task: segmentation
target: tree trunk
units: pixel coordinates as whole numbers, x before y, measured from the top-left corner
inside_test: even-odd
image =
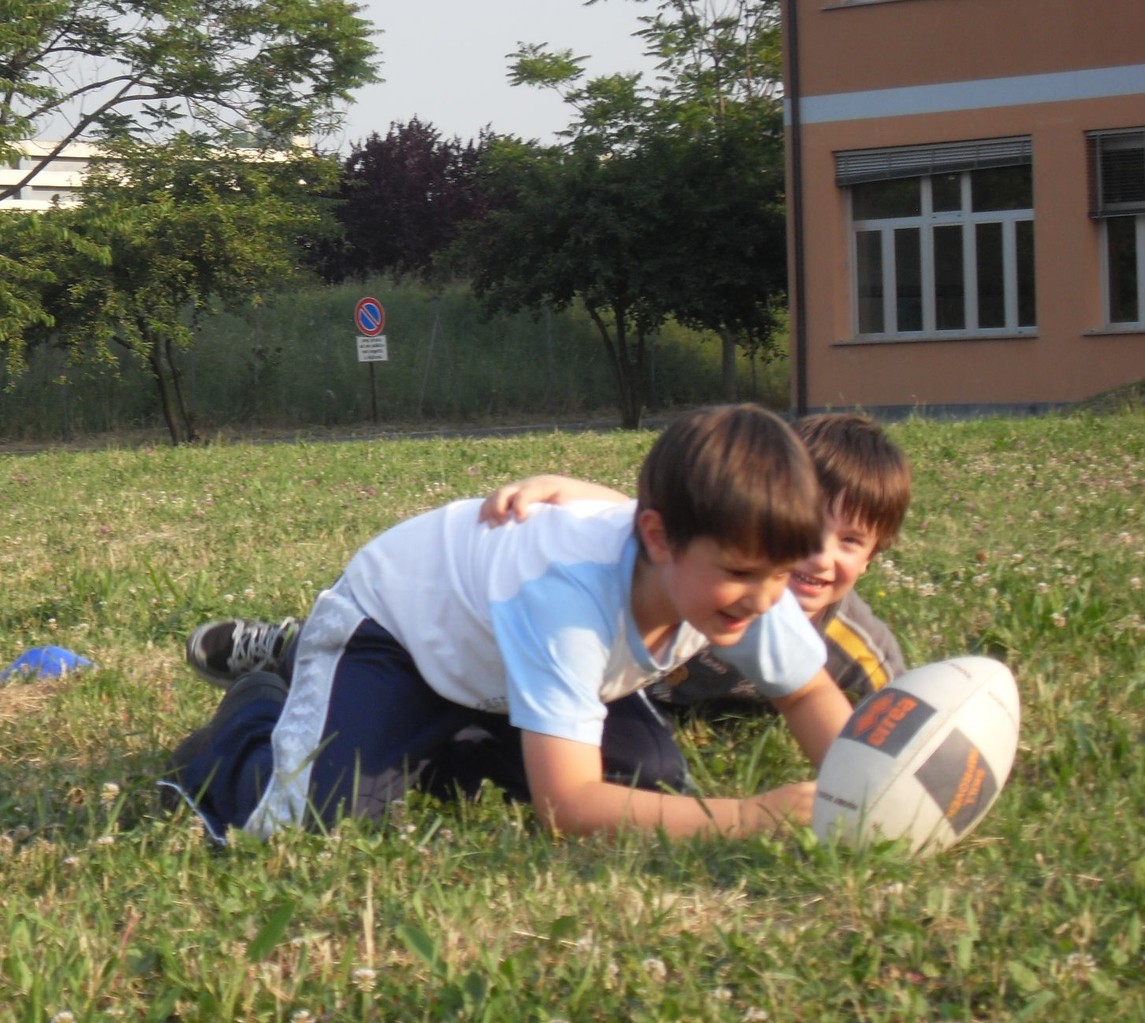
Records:
[[[734,402],[738,400],[737,368],[736,363],[737,349],[735,334],[726,328],[720,331],[722,349],[721,354],[721,392],[725,401]]]
[[[161,410],[174,446],[178,446],[180,442],[179,423],[175,415],[169,385],[164,373],[161,355],[153,343],[148,353],[148,365],[157,387]]]
[[[174,375],[174,369],[170,362],[171,353],[168,351],[166,342],[151,337],[147,355],[147,362],[157,388],[161,410],[171,438],[173,446],[178,446],[191,439],[186,410],[183,405],[177,382],[172,380],[169,374]]]
[[[635,364],[629,358],[623,313],[614,310],[614,319],[616,326],[616,340],[609,331],[608,326],[595,307],[589,306],[587,310],[601,337],[617,386],[622,429],[640,429],[643,410],[643,338],[639,337],[636,345]]]
[[[175,361],[175,350],[169,338],[164,341],[164,354],[167,367],[169,371],[174,399],[183,427],[184,439],[188,441],[197,441],[199,437],[192,414],[187,406],[182,387],[182,374]]]

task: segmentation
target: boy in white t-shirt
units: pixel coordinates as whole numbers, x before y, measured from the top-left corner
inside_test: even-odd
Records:
[[[781,419],[753,405],[702,409],[676,420],[658,439],[642,466],[636,503],[581,502],[535,510],[526,521],[491,530],[478,521],[479,501],[457,502],[397,525],[363,546],[334,585],[319,596],[299,635],[291,683],[259,671],[231,685],[213,719],[176,749],[168,785],[192,804],[218,839],[232,826],[266,836],[283,825],[331,824],[344,814],[377,818],[470,726],[518,736],[530,798],[546,826],[565,833],[611,832],[627,827],[662,830],[671,837],[701,834],[743,835],[809,820],[815,786],[801,782],[743,798],[695,799],[606,781],[600,747],[607,704],[635,692],[710,645],[770,697],[815,765],[848,718],[851,707],[823,669],[826,648],[787,589],[791,567],[818,547],[823,516],[813,467],[802,445]]]

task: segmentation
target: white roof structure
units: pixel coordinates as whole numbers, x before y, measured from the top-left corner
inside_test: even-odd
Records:
[[[0,210],[44,211],[56,204],[73,206],[77,203],[84,176],[92,160],[98,153],[98,147],[88,143],[73,142],[66,145],[34,179],[11,196],[0,200]],[[8,188],[20,182],[30,169],[59,146],[58,142],[42,140],[30,140],[15,144],[19,154],[0,164],[0,189]]]

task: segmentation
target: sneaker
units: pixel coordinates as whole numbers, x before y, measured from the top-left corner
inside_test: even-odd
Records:
[[[241,619],[233,619],[209,622],[197,628],[188,638],[186,644],[186,658],[189,665],[197,674],[218,687],[226,689],[241,676],[258,670],[275,671],[284,652],[299,631],[299,623],[291,616],[278,623]]]

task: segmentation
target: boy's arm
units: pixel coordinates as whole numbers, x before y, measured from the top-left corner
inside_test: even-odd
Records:
[[[679,838],[702,834],[741,837],[759,832],[780,830],[787,822],[809,824],[815,792],[813,782],[790,784],[747,799],[726,798],[702,800],[692,797],[636,789],[603,781],[600,749],[592,745],[526,730],[522,732],[522,745],[532,801],[545,824],[554,831],[569,834],[614,833],[626,827],[663,832],[670,837]]]
[[[825,669],[821,669],[803,687],[787,696],[774,699],[773,703],[785,719],[799,745],[814,766],[819,767],[828,748],[841,731],[853,710],[850,703]]]
[[[630,499],[623,493],[605,486],[556,474],[543,474],[530,477],[501,486],[485,499],[479,511],[479,521],[495,526],[504,524],[512,518],[520,522],[526,518],[528,506],[534,503],[561,504],[576,500],[598,500],[614,502],[623,502]]]

